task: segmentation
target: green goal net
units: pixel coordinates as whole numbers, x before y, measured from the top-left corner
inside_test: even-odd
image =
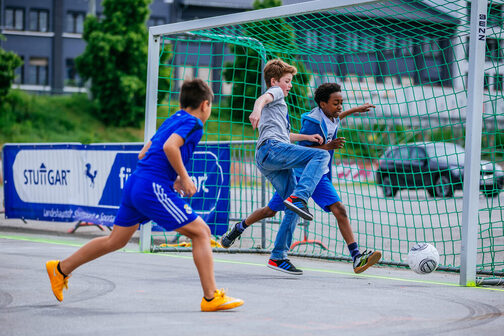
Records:
[[[359,246],[382,251],[384,264],[405,265],[410,246],[418,242],[431,242],[439,251],[441,269],[459,270],[461,263],[461,237],[463,202],[463,173],[466,126],[470,4],[465,1],[430,1],[390,0],[300,14],[291,14],[265,20],[256,20],[222,26],[218,17],[208,27],[160,35],[159,94],[165,98],[157,103],[157,116],[159,123],[178,109],[178,90],[185,79],[200,77],[210,84],[216,94],[211,117],[205,127],[202,143],[227,143],[230,147],[229,183],[229,207],[216,210],[229,214],[227,226],[245,218],[254,210],[267,204],[273,193],[272,187],[257,170],[254,159],[257,131],[253,131],[248,120],[254,101],[264,90],[261,71],[265,61],[279,57],[298,68],[287,100],[294,133],[300,130],[301,115],[315,107],[313,92],[322,83],[335,82],[343,86],[344,110],[370,102],[377,107],[365,114],[354,114],[341,121],[338,136],[347,138],[345,147],[335,152],[332,164],[332,181],[344,204]],[[503,3],[489,1],[484,71],[484,91],[481,165],[479,174],[480,192],[470,197],[478,204],[477,272],[491,276],[504,276],[503,172],[504,140],[504,68]],[[334,259],[351,260],[339,229],[336,218],[309,201],[315,219],[308,223],[300,222],[294,238],[296,243],[291,252],[296,255]],[[233,246],[233,251],[271,251],[283,213],[279,213],[274,217],[252,225]],[[152,243],[156,251],[181,250],[185,245],[172,233],[152,232]]]

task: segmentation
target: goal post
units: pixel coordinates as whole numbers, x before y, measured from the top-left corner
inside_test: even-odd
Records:
[[[464,178],[464,193],[463,206],[461,266],[460,285],[471,286],[476,286],[476,273],[478,207],[473,196],[478,194],[479,187],[482,127],[482,117],[484,74],[486,30],[487,22],[487,0],[473,0],[470,14],[471,20],[469,51],[468,98],[465,147],[466,151]]]
[[[204,79],[214,90],[216,99],[202,140],[204,144],[227,144],[230,150],[229,175],[229,195],[226,212],[231,225],[267,203],[274,190],[261,175],[254,164],[254,142],[258,134],[251,129],[248,119],[254,101],[265,89],[262,74],[263,63],[274,58],[281,58],[299,68],[287,101],[294,133],[300,129],[301,114],[315,108],[314,93],[319,84],[330,82],[341,83],[345,110],[369,102],[377,107],[366,114],[354,114],[341,121],[338,135],[347,138],[345,148],[336,152],[332,167],[333,183],[345,206],[359,246],[382,250],[384,264],[405,266],[409,248],[416,242],[429,242],[440,252],[440,269],[460,272],[460,284],[469,286],[486,281],[475,277],[482,276],[491,281],[504,277],[504,230],[502,224],[504,209],[504,173],[501,166],[504,159],[504,137],[499,130],[504,122],[504,44],[501,40],[504,5],[501,1],[474,0],[470,10],[467,2],[442,0],[414,1],[404,0],[392,1],[320,0],[153,27],[149,28],[149,46],[145,130],[145,142],[154,134],[157,122],[171,116],[178,108],[177,96],[180,86],[185,79],[196,77]],[[316,219],[297,230],[292,254],[330,259],[351,260],[334,216],[309,201]],[[233,247],[234,252],[265,252],[271,250],[282,214],[250,227]],[[140,250],[185,250],[177,244],[179,236],[151,231],[151,226],[142,226]],[[480,39],[482,15],[486,17],[484,38]],[[170,84],[157,87],[160,79]]]

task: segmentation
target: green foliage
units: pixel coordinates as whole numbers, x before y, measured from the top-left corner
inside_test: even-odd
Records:
[[[83,143],[102,142],[143,142],[143,132],[141,128],[127,128],[107,127],[100,121],[93,117],[97,106],[83,94],[77,94],[70,96],[50,96],[32,95],[19,90],[12,90],[0,103],[0,143],[13,142],[79,142]]]
[[[76,59],[77,69],[84,80],[91,79],[91,92],[97,107],[95,115],[107,125],[130,126],[139,126],[144,117],[147,63],[147,50],[148,44],[146,23],[149,13],[148,6],[152,0],[104,0],[102,4],[105,18],[100,21],[92,15],[86,18],[83,37],[87,44],[85,52]]]
[[[15,77],[15,69],[23,64],[21,58],[12,52],[8,52],[0,48],[0,99],[3,99],[8,93],[11,87],[13,81]],[[0,35],[0,40],[4,38]]]
[[[287,99],[291,109],[290,114],[298,117],[303,113],[307,111],[309,106],[307,98],[309,78],[305,65],[300,61],[279,51],[263,55],[261,45],[271,50],[292,50],[296,49],[294,28],[283,18],[269,20],[268,25],[264,25],[263,32],[259,35],[255,33],[257,24],[245,24],[243,34],[251,38],[245,42],[246,46],[235,44],[228,46],[235,55],[234,62],[226,62],[223,74],[225,81],[233,83],[232,97],[230,99],[231,119],[235,121],[248,121],[247,115],[252,111],[255,100],[261,93],[261,75],[262,69],[261,58],[265,62],[269,59],[280,58],[293,65],[298,69],[298,73],[293,80],[293,86]],[[263,9],[282,5],[282,0],[254,0],[253,9]],[[278,44],[270,45],[272,35],[284,42],[279,49]]]

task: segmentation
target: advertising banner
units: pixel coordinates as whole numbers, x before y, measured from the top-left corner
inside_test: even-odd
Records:
[[[84,145],[76,144],[6,144],[3,148],[3,159],[5,214],[6,218],[19,218],[46,221],[58,221],[67,222],[81,221],[112,226],[121,200],[125,183],[135,169],[142,144],[100,144]],[[222,234],[227,230],[229,211],[229,187],[230,155],[229,144],[206,145],[202,144],[197,147],[192,160],[187,169],[197,188],[197,193],[187,201],[191,206],[210,226],[213,234]]]

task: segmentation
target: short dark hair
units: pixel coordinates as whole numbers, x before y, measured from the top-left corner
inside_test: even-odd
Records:
[[[271,87],[271,79],[273,78],[278,81],[283,76],[288,73],[290,73],[294,76],[297,72],[297,68],[285,62],[280,59],[274,59],[267,62],[264,69],[264,79],[268,88]]]
[[[201,79],[197,78],[192,80],[186,81],[185,80],[181,88],[179,100],[181,107],[185,108],[189,107],[193,109],[197,109],[203,101],[207,100],[211,103],[213,100],[213,93],[211,88]]]
[[[314,95],[314,98],[316,102],[319,107],[321,102],[328,102],[329,99],[331,94],[335,92],[341,92],[341,87],[339,84],[335,83],[324,83],[317,88]]]

